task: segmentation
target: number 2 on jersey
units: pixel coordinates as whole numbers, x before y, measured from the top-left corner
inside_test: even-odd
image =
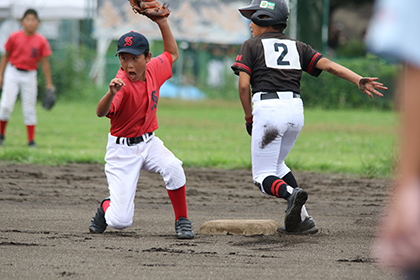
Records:
[[[270,68],[281,69],[301,69],[299,54],[297,49],[296,42],[292,40],[271,38],[269,39],[261,39],[263,46],[264,50],[264,54],[266,66]]]
[[[278,48],[282,48],[282,51],[280,55],[277,60],[277,64],[280,65],[290,65],[290,62],[288,61],[284,61],[284,57],[287,55],[288,51],[287,45],[286,45],[283,43],[276,43],[275,42],[274,47],[275,52],[279,52],[281,50]]]

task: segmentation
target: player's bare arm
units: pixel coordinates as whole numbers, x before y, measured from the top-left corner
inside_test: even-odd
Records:
[[[167,20],[167,18],[163,18],[161,19],[155,20],[155,21],[159,27],[160,30],[162,35],[162,39],[164,44],[164,51],[166,51],[170,53],[172,57],[172,62],[174,62],[178,59],[179,55],[178,48],[176,41],[173,35]]]
[[[99,102],[97,108],[96,112],[98,117],[103,117],[107,115],[109,113],[113,99],[116,94],[125,84],[123,80],[119,78],[116,78],[112,79],[109,85],[109,90]]]
[[[238,87],[239,95],[241,102],[245,115],[245,120],[248,122],[252,122],[252,106],[251,102],[250,81],[250,76],[246,73],[241,71],[239,74],[239,80]]]
[[[3,81],[3,77],[5,69],[9,59],[10,53],[6,51],[2,57],[0,63],[0,88],[2,88]]]
[[[382,97],[384,95],[376,89],[387,90],[387,88],[381,82],[377,82],[378,78],[363,77],[357,74],[351,70],[324,57],[317,62],[316,67],[321,70],[326,71],[336,76],[349,81],[356,85],[363,92],[372,98],[374,94]]]
[[[40,59],[41,64],[41,68],[42,67],[46,82],[46,88],[49,89],[53,88],[54,87],[52,82],[50,64],[48,58],[49,57],[44,57]]]

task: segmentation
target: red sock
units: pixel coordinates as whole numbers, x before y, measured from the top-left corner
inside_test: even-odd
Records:
[[[178,189],[174,190],[167,190],[169,196],[172,203],[175,215],[175,221],[176,221],[181,217],[189,218],[187,216],[186,191],[185,184],[184,186]]]
[[[28,142],[32,142],[30,141],[34,140],[35,130],[35,125],[27,125],[27,126]]]
[[[110,200],[106,200],[102,203],[102,207],[104,211],[105,213],[110,205],[111,200],[110,202]]]
[[[0,133],[1,135],[5,135],[5,131],[8,121],[0,121]]]

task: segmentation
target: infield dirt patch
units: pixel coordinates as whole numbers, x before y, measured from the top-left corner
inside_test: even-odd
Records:
[[[370,252],[380,214],[387,197],[390,182],[386,180],[353,178],[345,176],[295,172],[298,182],[309,194],[307,205],[309,214],[313,216],[321,232],[310,236],[297,236],[280,234],[247,236],[229,235],[200,235],[199,228],[206,221],[224,219],[271,219],[282,225],[286,201],[264,195],[252,184],[251,170],[186,169],[188,211],[197,237],[191,240],[177,240],[175,236],[173,210],[160,175],[142,171],[135,200],[136,207],[133,226],[120,232],[109,227],[102,235],[91,235],[88,230],[89,223],[100,201],[108,195],[106,179],[102,165],[86,164],[76,164],[59,167],[16,165],[0,162],[0,279],[238,279],[250,279],[325,280],[396,279],[393,275],[381,271]]]

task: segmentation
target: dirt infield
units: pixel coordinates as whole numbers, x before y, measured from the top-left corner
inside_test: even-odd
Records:
[[[108,228],[103,235],[88,234],[89,222],[101,200],[108,195],[103,165],[83,165],[77,164],[60,167],[52,167],[25,165],[12,165],[0,162],[0,279],[223,279],[285,279],[289,280],[368,279],[388,280],[396,278],[380,270],[371,254],[371,246],[379,216],[387,194],[389,183],[385,180],[358,179],[337,175],[323,175],[312,173],[295,173],[298,183],[309,192],[308,209],[321,231],[314,236],[296,236],[277,234],[269,236],[199,235],[199,226],[207,221],[218,219],[273,219],[282,225],[286,204],[283,200],[263,195],[252,183],[250,170],[238,170],[186,169],[189,216],[197,236],[192,240],[177,240],[174,235],[174,220],[172,208],[160,175],[145,172],[141,174],[135,201],[136,206],[133,227],[120,231]]]

